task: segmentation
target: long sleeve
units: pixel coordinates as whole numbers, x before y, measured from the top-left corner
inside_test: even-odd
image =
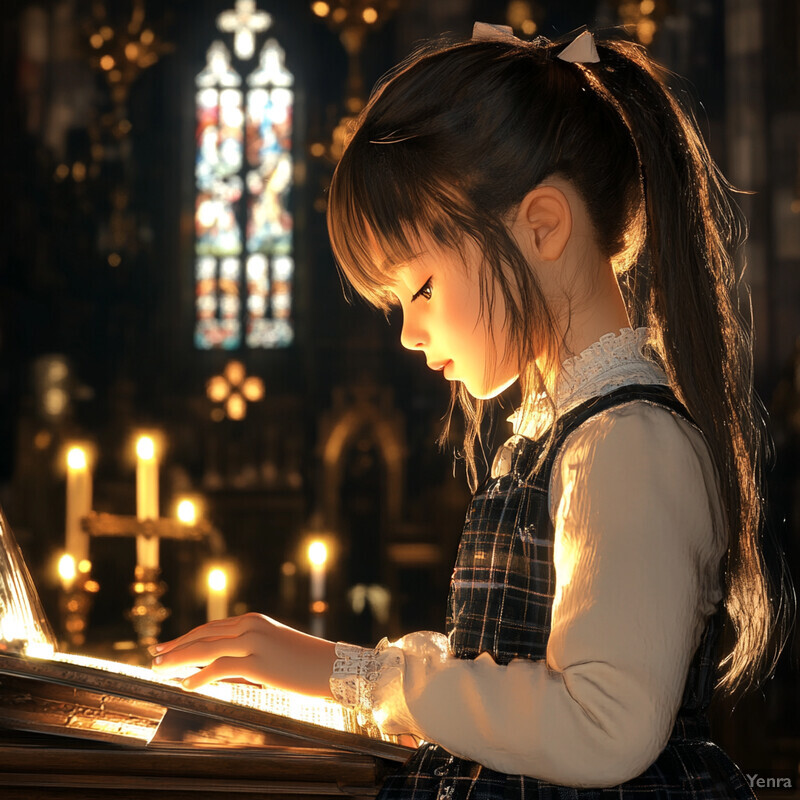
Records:
[[[369,652],[381,668],[372,670],[368,700],[377,722],[388,732],[409,731],[452,752],[502,772],[526,775],[568,786],[612,786],[639,775],[656,759],[666,744],[681,701],[686,674],[706,621],[721,598],[717,568],[727,545],[715,473],[702,436],[688,422],[666,410],[640,401],[598,413],[572,433],[562,448],[551,475],[550,509],[555,529],[554,557],[556,580],[551,629],[544,661],[517,660],[498,666],[487,652],[470,661],[450,657],[442,634],[417,633]]]

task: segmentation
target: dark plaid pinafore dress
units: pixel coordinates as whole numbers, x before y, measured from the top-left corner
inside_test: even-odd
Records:
[[[528,477],[543,442],[515,436],[507,444],[513,447],[510,472],[496,478],[487,478],[471,500],[450,588],[447,628],[450,652],[458,658],[473,659],[488,651],[497,663],[506,664],[516,658],[545,660],[556,580],[553,559],[554,529],[548,510],[548,490],[554,459],[566,437],[588,418],[608,408],[634,400],[643,400],[671,409],[693,422],[687,411],[667,386],[636,384],[623,387],[584,402],[561,417],[556,426],[556,440],[541,469],[532,481]],[[638,777],[611,788],[571,788],[524,776],[503,774],[451,754],[436,744],[423,744],[400,769],[386,779],[378,800],[483,800],[522,800],[526,797],[593,800],[644,798],[755,798],[743,774],[721,748],[711,742],[707,711],[711,698],[715,663],[714,652],[720,625],[719,612],[709,620],[689,670],[679,713],[668,743],[656,761]]]

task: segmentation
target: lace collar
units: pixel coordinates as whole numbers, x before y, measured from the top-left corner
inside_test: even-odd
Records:
[[[575,406],[595,396],[605,394],[624,385],[640,383],[647,384],[670,385],[664,370],[643,352],[651,334],[648,327],[624,327],[618,334],[612,332],[605,334],[579,354],[564,361],[556,383],[555,396],[556,411],[559,416]],[[534,402],[529,414],[523,418],[523,408],[519,409],[508,418],[515,434],[535,439],[547,430],[552,421],[552,413],[544,400],[544,395],[539,395]]]

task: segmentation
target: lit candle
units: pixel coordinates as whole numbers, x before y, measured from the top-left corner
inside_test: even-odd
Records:
[[[185,498],[178,503],[176,513],[178,520],[185,525],[195,525],[197,520],[197,509],[195,504],[191,499]]]
[[[88,558],[89,550],[88,534],[81,527],[81,519],[88,515],[91,510],[92,500],[92,478],[89,468],[86,451],[82,448],[77,446],[69,449],[67,456],[66,536],[66,552],[73,557],[76,563]]]
[[[226,572],[222,567],[216,567],[209,570],[207,578],[208,593],[207,602],[207,621],[226,618],[228,615],[228,580]]]
[[[320,540],[310,542],[308,549],[308,557],[311,571],[310,576],[310,596],[312,635],[324,636],[325,586],[325,576],[328,551],[326,544]]]
[[[158,465],[155,444],[151,436],[140,436],[136,444],[137,460],[137,476],[136,480],[137,498],[137,517],[138,521],[151,520],[158,520],[159,516],[158,477]],[[147,537],[139,535],[137,539],[137,565],[144,568],[157,568],[159,564],[159,544],[157,536]]]
[[[68,553],[64,553],[59,560],[58,565],[58,571],[64,591],[70,591],[74,584],[77,574],[77,570],[74,557]]]

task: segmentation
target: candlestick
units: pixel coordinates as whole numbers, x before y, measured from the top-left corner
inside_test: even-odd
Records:
[[[69,449],[67,457],[66,537],[66,552],[74,558],[76,563],[88,558],[89,552],[89,541],[88,536],[82,528],[81,520],[88,515],[91,510],[92,500],[92,478],[85,449],[76,446]]]
[[[160,598],[166,590],[166,585],[160,581],[160,571],[158,567],[144,568],[139,564],[135,569],[135,580],[131,587],[134,595],[134,605],[128,613],[133,622],[140,646],[145,648],[157,643],[162,621],[168,617],[170,612],[160,603]]]
[[[140,436],[136,444],[137,460],[137,518],[141,521],[150,519],[156,521],[159,517],[158,477],[158,465],[155,444],[151,436]],[[149,536],[139,535],[136,540],[137,558],[137,565],[147,570],[159,568],[159,541],[157,536]]]
[[[225,619],[228,615],[228,579],[226,571],[220,567],[215,567],[210,570],[207,577],[208,594],[207,601],[207,621],[212,621],[218,619]]]
[[[324,600],[325,590],[325,564],[320,565],[312,565],[311,570],[310,596],[312,605]]]
[[[99,584],[91,578],[91,564],[87,559],[83,559],[76,565],[75,560],[71,554],[64,553],[58,563],[58,570],[62,585],[59,602],[62,629],[68,649],[82,648],[86,640],[86,631],[94,594],[99,591]]]

